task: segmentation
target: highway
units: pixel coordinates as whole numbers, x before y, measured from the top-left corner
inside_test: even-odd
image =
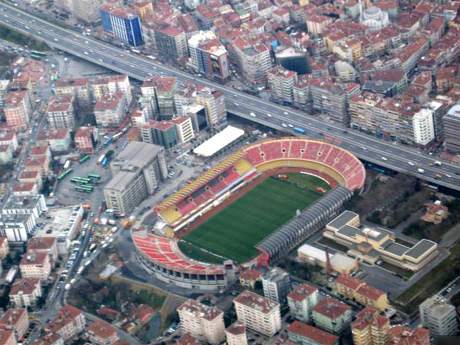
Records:
[[[455,190],[460,192],[460,167],[445,162],[440,166],[433,164],[437,159],[414,148],[399,144],[384,141],[344,127],[335,123],[328,123],[304,112],[265,101],[261,99],[193,75],[92,38],[47,22],[4,3],[0,3],[0,23],[18,31],[45,42],[50,46],[80,58],[120,73],[127,74],[132,78],[141,81],[155,75],[165,75],[174,76],[180,81],[191,81],[203,84],[221,91],[226,99],[226,105],[228,112],[245,119],[294,135],[292,127],[300,127],[306,130],[305,135],[315,138],[326,139],[352,152],[361,159],[392,170],[409,174],[429,182]]]

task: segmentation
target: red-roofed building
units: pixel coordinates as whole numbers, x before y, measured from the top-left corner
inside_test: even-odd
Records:
[[[13,194],[16,196],[22,196],[37,195],[39,191],[39,188],[37,183],[18,183],[14,185],[13,190]]]
[[[131,104],[132,96],[131,87],[129,79],[127,75],[113,75],[105,77],[100,77],[96,79],[92,83],[92,88],[94,97],[97,101],[106,95],[111,95],[119,92],[123,93],[126,99],[127,104]]]
[[[72,95],[75,97],[77,104],[81,107],[88,106],[91,102],[92,99],[90,81],[86,78],[79,78],[75,79],[61,79],[56,81],[55,86],[55,93],[57,96],[66,95]]]
[[[37,278],[43,281],[47,280],[51,271],[50,257],[47,253],[41,252],[27,251],[23,256],[20,262],[19,267],[21,272],[21,276],[25,278]]]
[[[44,253],[48,255],[50,259],[51,264],[53,265],[56,263],[58,255],[57,242],[55,237],[32,237],[27,243],[27,251],[30,253]]]
[[[92,344],[101,345],[113,345],[118,339],[117,330],[113,326],[106,322],[101,320],[96,320],[88,327],[87,332],[88,338]]]
[[[381,311],[383,311],[389,307],[388,299],[386,293],[381,290],[375,288],[370,286],[364,282],[358,279],[345,274],[341,274],[336,280],[335,285],[337,290],[341,295],[346,297],[350,299],[353,299],[366,306],[370,306],[376,308]]]
[[[186,334],[181,337],[181,338],[177,340],[176,345],[202,345],[199,340],[189,334]]]
[[[29,123],[30,118],[32,109],[31,103],[29,95],[27,91],[11,91],[6,94],[3,99],[4,105],[4,109],[3,109],[7,125],[13,129],[18,130],[22,130],[26,129]]]
[[[286,69],[279,65],[268,71],[267,75],[268,81],[268,85],[271,90],[271,94],[274,99],[282,102],[293,103],[293,87],[297,80],[297,73]]]
[[[17,136],[15,132],[10,130],[1,130],[0,128],[0,145],[7,145],[12,147],[13,152],[17,151],[18,145]]]
[[[120,316],[120,312],[117,311],[117,310],[104,306],[103,306],[96,311],[98,315],[99,315],[108,320],[113,321],[117,320]]]
[[[381,315],[377,309],[372,307],[367,307],[360,311],[356,316],[355,321],[353,321],[351,326],[352,328],[353,341],[355,345],[384,345],[388,343],[389,332],[390,324],[389,319],[385,316]]]
[[[246,327],[242,322],[236,321],[225,330],[226,335],[227,345],[247,345],[248,343],[246,333]]]
[[[35,305],[37,301],[42,295],[42,291],[40,281],[38,278],[22,278],[14,281],[11,287],[9,295],[10,300],[12,304],[19,308],[24,307],[30,307]]]
[[[188,54],[187,43],[187,36],[184,30],[180,27],[176,27],[169,25],[160,25],[155,28],[154,35],[157,48],[159,53],[161,57],[167,60],[178,62],[184,59]]]
[[[145,304],[141,304],[137,307],[136,312],[136,318],[138,322],[142,325],[144,325],[148,323],[154,315],[155,314],[155,310],[151,307]]]
[[[49,333],[51,334],[46,334],[43,336],[35,340],[32,344],[33,345],[64,345],[64,341],[60,335],[53,333]]]
[[[98,99],[95,105],[94,112],[96,122],[98,126],[107,127],[116,127],[120,125],[124,118],[125,118],[128,104],[125,95],[122,91],[118,91],[109,94],[105,94]]]
[[[45,331],[49,333],[55,333],[61,336],[65,342],[73,338],[79,334],[85,329],[86,321],[83,312],[79,309],[67,304],[59,310],[57,317],[45,326]]]
[[[254,269],[248,269],[246,270],[241,272],[239,277],[239,281],[241,286],[246,287],[253,289],[255,288],[255,286],[256,282],[261,280],[262,273],[261,272]]]
[[[389,331],[389,340],[388,345],[430,345],[430,333],[428,329],[422,328],[411,329],[407,327],[403,326],[392,326]]]
[[[12,330],[15,333],[16,339],[21,340],[26,333],[29,327],[29,319],[27,309],[23,308],[8,308],[2,316],[0,320],[0,329]]]
[[[75,134],[74,141],[76,147],[80,152],[85,153],[92,154],[94,150],[93,139],[94,128],[92,127],[79,127],[76,132]]]
[[[11,330],[4,329],[0,329],[0,344],[3,345],[16,345],[17,343],[17,341],[14,332]]]
[[[313,320],[315,325],[331,333],[340,334],[345,328],[349,326],[352,317],[351,308],[344,303],[334,298],[328,297],[322,300],[314,307],[312,315]]]
[[[306,322],[310,322],[313,309],[319,301],[319,292],[317,288],[311,285],[307,284],[300,284],[295,287],[287,296],[288,303],[290,312],[296,319]]]
[[[22,171],[18,178],[19,183],[35,183],[40,185],[41,187],[42,179],[41,175],[39,171],[35,171],[32,170],[28,171]]]
[[[38,134],[37,141],[41,141],[47,144],[52,152],[67,152],[70,148],[71,143],[70,130],[62,128],[64,129],[59,129],[53,130],[43,131]]]
[[[288,335],[289,339],[295,343],[304,344],[330,345],[339,345],[339,338],[336,336],[326,332],[320,329],[306,324],[298,321],[295,321],[289,325],[288,330]]]
[[[75,125],[74,110],[74,96],[70,94],[65,94],[60,96],[52,96],[48,101],[47,113],[47,117],[50,128],[54,129],[63,128],[73,129]]]

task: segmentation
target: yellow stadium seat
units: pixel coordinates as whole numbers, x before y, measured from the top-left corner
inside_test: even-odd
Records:
[[[253,167],[247,160],[241,159],[236,162],[234,166],[238,174],[242,176],[251,170]]]
[[[182,216],[179,211],[176,210],[174,206],[173,206],[163,210],[160,214],[161,216],[164,220],[166,222],[169,224],[171,224],[173,223],[182,217]]]

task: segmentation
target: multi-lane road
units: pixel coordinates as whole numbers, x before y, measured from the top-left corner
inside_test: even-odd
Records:
[[[100,41],[71,30],[65,29],[36,17],[4,3],[0,3],[0,23],[18,31],[43,41],[52,47],[120,73],[127,74],[132,78],[141,81],[153,75],[168,75],[177,77],[181,81],[191,80],[212,87],[221,91],[225,95],[227,111],[235,115],[266,126],[293,134],[292,127],[300,127],[306,130],[305,135],[318,138],[325,138],[346,149],[351,151],[361,159],[395,171],[411,174],[429,182],[455,190],[460,192],[460,167],[444,162],[440,167],[434,164],[437,159],[414,148],[399,144],[384,141],[353,130],[347,129],[338,124],[328,123],[306,113],[272,103],[190,74],[147,58]]]

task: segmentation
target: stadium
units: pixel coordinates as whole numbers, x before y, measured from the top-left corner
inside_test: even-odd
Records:
[[[157,205],[154,210],[159,219],[154,232],[133,231],[132,238],[144,267],[159,279],[178,286],[206,290],[220,290],[235,278],[236,264],[267,263],[282,256],[303,242],[310,236],[324,227],[342,208],[343,203],[352,197],[354,191],[360,191],[364,185],[366,174],[363,164],[351,153],[330,143],[302,138],[289,137],[262,141],[245,147],[229,156],[186,186]],[[301,178],[305,188],[299,189],[277,178],[281,176]],[[188,251],[184,244],[192,246],[193,250]]]

